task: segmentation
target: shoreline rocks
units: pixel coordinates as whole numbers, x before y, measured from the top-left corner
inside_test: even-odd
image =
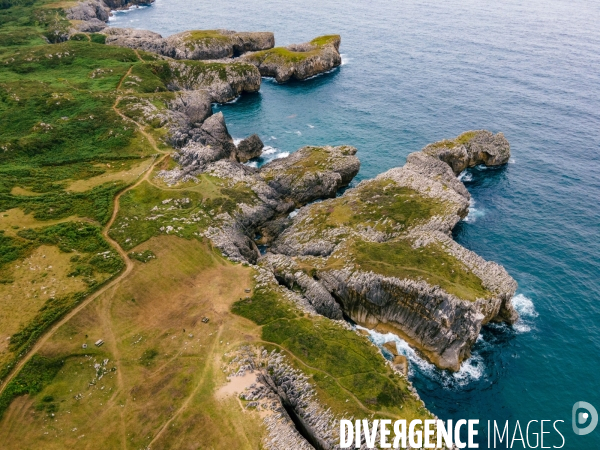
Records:
[[[516,283],[500,265],[487,261],[455,242],[451,236],[452,229],[468,212],[470,194],[454,173],[481,161],[496,165],[507,163],[510,154],[509,145],[503,136],[484,131],[475,131],[462,134],[449,146],[444,142],[427,146],[423,151],[410,154],[404,167],[392,169],[345,192],[342,196],[302,208],[289,225],[273,242],[269,252],[296,259],[307,270],[311,270],[312,278],[326,289],[352,320],[364,326],[394,331],[420,350],[440,368],[458,370],[462,361],[468,357],[483,325],[491,321],[514,323],[518,317],[510,302],[517,287]],[[278,279],[287,280],[299,278],[284,259],[269,255],[261,260],[279,274]]]
[[[228,59],[242,55],[247,52],[271,49],[274,45],[274,35],[270,32],[239,32],[228,30],[199,30],[187,31],[164,38],[159,34],[151,31],[126,28],[105,27],[100,33],[107,35],[106,44],[146,51],[177,60],[215,60]]]
[[[287,47],[278,47],[268,50],[244,54],[240,60],[254,64],[259,70],[262,76],[275,78],[278,83],[283,83],[291,79],[303,80],[322,73],[327,72],[341,65],[341,57],[339,50],[341,39],[339,35],[329,35],[316,38],[307,43],[291,45]]]

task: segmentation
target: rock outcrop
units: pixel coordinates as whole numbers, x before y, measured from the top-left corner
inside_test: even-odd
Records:
[[[435,157],[448,164],[457,175],[467,168],[482,164],[489,166],[496,166],[506,164],[510,156],[510,147],[508,142],[502,133],[494,134],[485,130],[478,130],[464,133],[452,140],[445,140],[426,146],[421,153]]]
[[[264,144],[258,135],[254,134],[243,140],[237,145],[236,156],[238,161],[243,163],[260,156],[264,147]]]
[[[324,147],[304,147],[285,158],[277,159],[261,167],[260,175],[271,187],[299,205],[305,204],[318,199],[333,197],[339,189],[349,184],[359,171],[360,162],[356,156],[356,148],[349,146],[334,147],[326,146]]]
[[[180,166],[174,169],[160,172],[159,176],[169,184],[192,180],[204,173],[226,180],[230,186],[244,186],[252,191],[257,198],[250,204],[244,204],[239,213],[232,216],[223,217],[218,227],[212,227],[204,233],[226,256],[236,261],[246,261],[254,263],[260,255],[253,239],[256,233],[273,222],[285,225],[286,220],[285,216],[292,210],[320,197],[333,197],[339,188],[346,186],[357,172],[360,164],[355,156],[356,149],[347,146],[337,147],[313,147],[305,148],[286,158],[279,159],[277,165],[266,165],[259,169],[253,168],[237,162],[236,148],[229,145],[228,135],[220,135],[218,141],[228,143],[219,145],[206,142],[202,144],[194,142],[181,149],[174,157]],[[277,233],[277,227],[272,227],[273,234]],[[309,164],[303,169],[299,168],[303,164]]]
[[[111,14],[111,10],[125,9],[137,5],[150,5],[155,0],[84,0],[65,10],[67,19],[80,22],[76,25],[79,31],[88,32],[95,32],[106,28],[106,24]]]
[[[339,304],[346,315],[364,326],[395,332],[421,351],[439,367],[458,370],[461,362],[468,357],[483,325],[491,321],[514,322],[518,317],[510,302],[516,289],[516,283],[500,265],[487,261],[456,243],[451,236],[452,228],[468,213],[469,193],[455,175],[466,167],[480,163],[501,164],[507,161],[510,153],[508,144],[502,135],[494,135],[485,131],[464,133],[455,141],[457,145],[433,144],[409,156],[404,167],[392,169],[347,191],[340,197],[302,208],[289,227],[274,241],[270,251],[281,255],[264,257],[264,264],[277,274],[277,278],[287,285],[295,284],[302,289],[296,267],[288,262],[290,256],[306,271],[310,269],[311,281],[320,283]],[[460,152],[445,152],[456,147],[463,147]],[[311,285],[312,292],[319,291]]]
[[[192,30],[170,36],[164,40],[170,48],[173,49],[173,53],[166,55],[178,59],[203,60],[219,59],[236,57],[248,52],[253,51],[267,50],[274,47],[275,42],[273,33],[269,32],[239,32],[228,30]]]
[[[111,45],[156,53],[160,55],[169,56],[169,53],[173,53],[171,49],[161,35],[152,31],[128,28],[123,28],[107,27],[102,30],[102,34],[106,35],[106,44]]]
[[[202,30],[188,31],[163,38],[160,34],[149,31],[126,28],[106,28],[101,32],[107,35],[106,44],[124,47],[156,53],[163,56],[179,60],[217,60],[237,57],[251,51],[268,50],[274,46],[274,34],[269,32],[238,32],[227,30]],[[85,14],[85,17],[92,17],[91,14]]]
[[[292,79],[302,80],[331,70],[341,65],[341,57],[339,51],[341,39],[339,35],[331,35],[316,38],[309,42],[302,44],[297,44],[286,47],[279,47],[268,50],[244,54],[240,59],[255,65],[259,69],[262,76],[275,78],[277,82],[282,83]]]

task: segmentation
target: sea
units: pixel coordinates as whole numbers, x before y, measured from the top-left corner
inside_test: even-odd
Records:
[[[246,95],[214,109],[224,113],[231,136],[240,139],[256,132],[266,144],[265,155],[256,164],[287,155],[305,145],[355,145],[362,165],[355,183],[405,163],[406,156],[428,144],[475,128],[504,133],[511,145],[511,162],[500,168],[475,167],[460,175],[473,197],[470,213],[455,229],[455,240],[485,258],[502,264],[520,285],[513,302],[521,317],[516,326],[492,325],[484,327],[471,356],[458,373],[437,370],[394,335],[371,334],[377,344],[393,340],[410,361],[410,378],[427,407],[443,420],[479,419],[480,448],[506,448],[504,444],[487,445],[487,422],[495,420],[502,426],[509,420],[511,436],[518,420],[523,431],[531,420],[529,446],[518,440],[512,448],[533,448],[541,420],[556,421],[565,441],[545,422],[544,448],[600,449],[600,428],[585,436],[577,436],[572,429],[572,408],[575,402],[584,401],[600,407],[600,2],[587,0],[444,0],[371,0],[367,1],[307,0],[300,2],[269,0],[158,0],[152,5],[114,14],[110,26],[150,29],[165,36],[190,29],[222,29],[275,32],[276,46],[304,42],[323,34],[341,34],[342,66],[330,72],[305,81],[281,85],[264,78],[259,93]]]

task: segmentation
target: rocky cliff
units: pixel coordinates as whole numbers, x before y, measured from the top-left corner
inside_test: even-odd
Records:
[[[152,52],[164,56],[180,60],[212,60],[236,57],[248,52],[269,49],[274,46],[274,34],[269,32],[239,32],[228,30],[202,30],[188,31],[163,38],[160,34],[149,31],[125,28],[106,28],[101,32],[107,36],[106,44],[124,47]]]
[[[331,70],[341,64],[341,57],[339,51],[341,39],[339,35],[330,35],[316,38],[307,43],[291,45],[287,47],[279,47],[268,50],[245,54],[240,59],[255,65],[259,69],[262,76],[275,78],[277,82],[282,83],[292,79],[302,80]]]
[[[273,242],[270,251],[280,256],[267,256],[264,261],[286,285],[295,283],[305,290],[309,283],[296,273],[299,265],[311,278],[311,283],[319,283],[338,303],[344,312],[355,321],[368,327],[394,331],[420,350],[439,367],[458,370],[461,362],[468,357],[483,324],[492,321],[514,322],[517,316],[510,302],[517,284],[500,265],[487,261],[456,243],[451,237],[451,229],[468,213],[469,195],[453,171],[476,164],[496,165],[506,163],[510,154],[508,142],[501,134],[495,135],[486,131],[472,131],[454,140],[433,144],[409,156],[405,167],[392,169],[373,180],[365,181],[336,198],[302,208],[289,227]]]

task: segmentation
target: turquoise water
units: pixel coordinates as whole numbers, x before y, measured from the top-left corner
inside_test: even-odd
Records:
[[[500,0],[486,4],[475,0],[435,2],[422,0],[351,2],[308,0],[294,3],[279,1],[209,1],[157,0],[153,6],[115,15],[112,25],[152,29],[166,35],[192,28],[220,28],[275,31],[278,46],[305,41],[324,33],[341,33],[344,65],[330,74],[281,86],[264,79],[260,94],[243,96],[236,103],[222,106],[231,134],[238,139],[257,132],[270,148],[272,158],[308,144],[351,144],[358,148],[362,166],[358,181],[404,163],[406,155],[433,141],[455,136],[465,130],[482,128],[504,132],[512,145],[512,162],[502,169],[472,170],[462,177],[475,199],[470,216],[456,229],[456,240],[481,255],[504,265],[520,285],[515,302],[523,317],[516,327],[490,326],[483,331],[471,359],[457,375],[438,371],[405,349],[411,358],[411,378],[428,407],[443,419],[472,418],[486,420],[566,420],[559,428],[565,436],[567,449],[600,448],[600,429],[585,437],[577,437],[571,429],[571,407],[582,399],[600,408],[599,376],[600,364],[600,100],[600,3],[588,1],[532,1]],[[545,446],[562,444],[548,437]]]

